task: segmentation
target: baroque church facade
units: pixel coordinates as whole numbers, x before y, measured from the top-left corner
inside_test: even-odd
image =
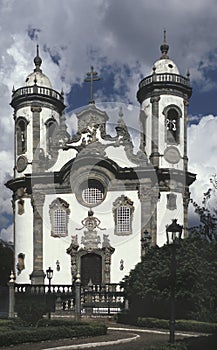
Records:
[[[133,142],[124,119],[123,111],[120,109],[116,128],[116,136],[112,136],[107,133],[107,125],[109,118],[106,112],[97,108],[92,97],[88,106],[77,113],[77,132],[72,137],[67,131],[64,112],[64,94],[53,89],[50,80],[42,71],[38,47],[34,61],[35,67],[33,72],[27,76],[24,86],[13,91],[11,105],[14,110],[15,136],[15,156],[14,177],[6,184],[13,192],[15,259],[16,283],[46,284],[45,273],[49,266],[54,270],[53,284],[71,284],[79,272],[83,286],[91,282],[95,284],[118,283],[140,261],[145,252],[148,236],[152,245],[163,245],[166,241],[166,226],[175,218],[182,227],[186,237],[188,203],[190,196],[189,188],[196,176],[188,171],[187,144],[187,106],[192,92],[189,76],[182,76],[174,62],[168,56],[169,47],[164,34],[164,40],[161,46],[161,57],[154,64],[150,74],[139,83],[137,98],[140,105],[140,144],[139,151],[135,151]],[[91,83],[98,77],[92,68],[87,80]]]

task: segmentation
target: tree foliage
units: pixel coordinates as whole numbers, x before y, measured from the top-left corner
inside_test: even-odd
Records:
[[[192,199],[190,201],[193,205],[195,211],[199,216],[200,220],[200,224],[199,226],[195,226],[190,228],[189,231],[190,234],[197,234],[201,235],[205,237],[210,241],[217,240],[217,212],[216,208],[217,198],[217,176],[215,173],[210,179],[210,181],[212,185],[203,195],[202,205],[200,205]]]
[[[14,254],[13,250],[13,246],[10,244],[1,240],[0,241],[0,254],[1,258],[0,263],[0,286],[7,286],[9,279],[10,273],[13,268],[13,258]]]
[[[175,289],[176,309],[176,317],[208,321],[217,321],[217,242],[210,243],[206,240],[196,237],[191,237],[180,241],[176,248],[176,285]],[[169,317],[169,306],[171,283],[171,245],[166,245],[161,248],[157,247],[151,247],[141,262],[130,273],[124,280],[124,288],[132,310],[139,315],[158,317]]]

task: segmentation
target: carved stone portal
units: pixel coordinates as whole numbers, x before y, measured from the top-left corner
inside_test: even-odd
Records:
[[[72,241],[70,246],[67,250],[67,252],[71,257],[71,266],[72,280],[74,281],[77,273],[80,273],[81,277],[81,281],[83,285],[87,285],[90,281],[94,284],[110,283],[111,257],[115,250],[110,244],[109,235],[104,234],[103,237],[102,247],[100,249],[99,245],[101,242],[100,236],[97,233],[96,228],[102,230],[106,230],[99,227],[100,223],[99,219],[93,216],[93,211],[89,209],[88,216],[82,222],[82,227],[76,230],[80,230],[84,229],[84,236],[81,237],[81,244],[84,246],[79,248],[78,239],[77,235],[72,237]]]

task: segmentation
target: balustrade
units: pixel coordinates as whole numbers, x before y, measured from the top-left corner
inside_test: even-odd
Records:
[[[106,284],[102,285],[92,285],[85,287],[81,287],[81,310],[82,314],[90,315],[92,314],[99,315],[103,315],[114,314],[121,311],[123,309],[125,300],[123,287],[119,284]],[[15,284],[15,298],[17,294],[18,295],[33,295],[37,296],[50,294],[56,298],[56,311],[64,312],[68,311],[73,312],[75,311],[75,290],[74,285],[42,285],[20,284]]]
[[[48,96],[62,101],[63,100],[63,96],[61,94],[54,90],[46,87],[42,87],[35,85],[33,86],[20,88],[15,91],[14,92],[12,96],[13,99],[17,97],[27,95],[38,94]]]
[[[183,85],[190,86],[190,83],[189,78],[176,74],[166,73],[163,73],[159,74],[154,74],[147,77],[142,80],[139,85],[139,88],[141,88],[144,86],[146,86],[154,82],[169,82],[178,83]]]

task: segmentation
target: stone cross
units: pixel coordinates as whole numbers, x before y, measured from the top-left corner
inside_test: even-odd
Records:
[[[90,82],[90,99],[89,103],[93,103],[94,105],[94,99],[93,94],[94,96],[93,89],[93,82],[96,81],[100,80],[100,77],[98,77],[98,74],[95,70],[94,72],[94,68],[92,65],[91,68],[90,72],[87,73],[87,77],[84,80],[84,82]]]

